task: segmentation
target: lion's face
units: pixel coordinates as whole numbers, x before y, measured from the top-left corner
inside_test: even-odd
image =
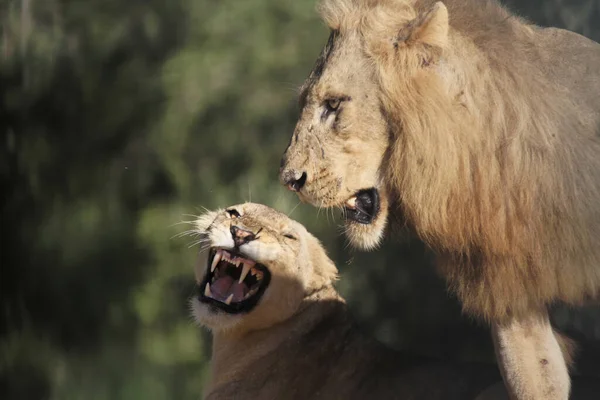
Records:
[[[331,283],[335,279],[337,271],[318,242],[303,226],[284,215],[264,205],[246,203],[218,211],[210,212],[199,218],[196,224],[198,233],[205,237],[206,248],[200,255],[195,271],[198,293],[192,301],[193,314],[197,321],[213,330],[247,330],[263,329],[289,318],[295,313],[305,297],[315,289]]]
[[[411,83],[427,74],[439,74],[433,63],[447,37],[448,17],[446,8],[439,2],[428,12],[418,16],[409,3],[398,2],[391,4],[398,9],[388,9],[366,2],[353,11],[344,5],[336,9],[335,1],[330,1],[323,7],[332,7],[335,22],[327,21],[332,29],[330,38],[302,90],[300,98],[301,115],[281,163],[279,180],[303,200],[319,207],[341,207],[346,219],[346,233],[352,244],[364,249],[371,249],[377,246],[383,236],[392,192],[384,183],[391,179],[401,180],[402,170],[388,171],[389,158],[402,159],[402,149],[398,150],[398,137],[403,122],[388,118],[390,99],[383,82],[390,65],[399,73],[394,78],[398,87],[416,87]],[[412,97],[418,100],[421,93],[417,89],[394,93],[401,98]],[[380,32],[375,39],[365,34],[364,30]],[[419,113],[413,106],[411,112]]]
[[[374,70],[364,55],[358,36],[350,35],[342,37],[333,32],[328,44],[302,91],[300,100],[301,114],[290,143],[283,157],[280,173],[281,182],[297,192],[300,199],[320,207],[339,207],[345,210],[349,238],[370,237],[371,241],[357,243],[365,247],[372,247],[378,242],[385,224],[386,202],[382,202],[380,195],[382,191],[381,166],[388,144],[388,127],[380,104]],[[352,235],[357,232],[369,231],[367,235]]]

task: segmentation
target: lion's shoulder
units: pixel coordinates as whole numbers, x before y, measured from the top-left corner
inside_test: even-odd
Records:
[[[559,83],[569,92],[576,93],[575,100],[583,106],[600,105],[600,44],[586,37],[574,32],[554,27],[544,28],[535,27],[534,32],[534,41],[537,45],[540,62],[531,66],[544,72],[551,82]]]

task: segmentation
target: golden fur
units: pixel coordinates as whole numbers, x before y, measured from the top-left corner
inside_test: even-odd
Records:
[[[306,170],[309,176],[300,197],[321,206],[339,206],[358,189],[376,185],[394,207],[389,211],[402,217],[439,256],[441,272],[461,299],[466,311],[492,321],[528,312],[558,300],[573,304],[597,296],[600,286],[600,45],[581,36],[563,30],[538,28],[510,14],[493,0],[449,0],[444,4],[424,1],[383,0],[379,1],[335,0],[321,2],[320,12],[333,31],[331,40],[306,83],[301,99],[303,111],[284,160],[284,167]],[[387,209],[376,227],[350,225],[350,240],[357,245],[371,249],[380,241]],[[323,100],[332,96],[349,96],[333,124],[315,117]]]
[[[515,16],[494,0],[323,0],[319,12],[333,31],[300,95],[301,115],[281,165],[281,180],[286,183],[304,179],[298,193],[301,199],[319,206],[344,206],[363,189],[377,188],[381,198],[381,210],[369,225],[347,220],[346,232],[352,244],[369,250],[380,244],[388,220],[405,222],[437,255],[440,272],[461,300],[465,311],[493,323],[497,337],[516,339],[510,332],[523,332],[531,326],[536,333],[528,343],[528,352],[543,360],[558,360],[556,341],[549,324],[531,324],[536,320],[546,320],[547,306],[558,301],[576,305],[599,296],[600,286],[600,45],[575,33],[553,28],[539,28]],[[530,363],[517,366],[518,359],[503,367],[521,369],[536,364],[533,382],[560,382],[552,398],[566,398],[569,389],[565,366]],[[523,389],[522,376],[509,384],[517,391]],[[518,375],[512,369],[505,377]],[[522,392],[520,398],[536,395]]]
[[[300,225],[283,214],[263,205],[247,203],[231,207],[239,212],[240,218],[232,218],[222,210],[208,213],[197,221],[197,232],[204,237],[208,246],[227,247],[232,224],[255,232],[261,228],[260,238],[239,248],[241,252],[266,265],[271,274],[271,281],[258,305],[247,313],[231,315],[213,310],[196,299],[192,300],[193,313],[199,323],[211,329],[214,337],[210,379],[204,395],[208,399],[324,399],[329,400],[377,398],[386,399],[423,399],[458,400],[473,399],[493,383],[501,380],[496,368],[483,365],[446,364],[424,360],[388,349],[359,333],[350,319],[345,303],[333,286],[338,272],[318,241]],[[198,283],[202,281],[207,264],[206,252],[201,255],[196,272]],[[478,399],[507,399],[504,393],[499,397],[483,394]],[[284,234],[292,234],[296,239],[285,238]]]

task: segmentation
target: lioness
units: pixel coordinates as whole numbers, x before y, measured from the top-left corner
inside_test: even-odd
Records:
[[[197,221],[197,232],[205,238],[206,249],[202,253],[196,268],[198,294],[191,302],[194,317],[201,324],[211,329],[214,337],[210,380],[205,392],[206,399],[369,399],[425,399],[462,400],[473,399],[494,382],[501,382],[500,374],[494,367],[475,365],[451,365],[426,361],[395,352],[362,335],[351,322],[345,302],[333,286],[337,276],[337,269],[319,242],[300,224],[264,205],[246,203],[206,214]],[[503,399],[505,395],[491,387],[480,399]]]
[[[506,383],[514,397],[522,399],[567,399],[570,388],[568,368],[548,319],[547,306],[556,301],[577,304],[597,296],[600,290],[600,45],[577,34],[556,28],[540,28],[516,17],[494,0],[323,0],[319,9],[332,32],[300,94],[301,115],[281,163],[280,180],[304,200],[320,207],[338,206],[345,211],[347,236],[358,248],[373,249],[380,243],[390,214],[414,231],[437,255],[441,274],[461,300],[465,311],[491,322],[498,357]]]

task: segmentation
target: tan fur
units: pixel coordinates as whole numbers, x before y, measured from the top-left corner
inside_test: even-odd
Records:
[[[600,289],[600,45],[575,33],[553,28],[539,28],[511,14],[494,0],[449,0],[442,3],[431,0],[322,0],[319,10],[333,32],[301,92],[301,115],[282,163],[282,179],[299,170],[308,176],[299,198],[320,206],[340,206],[360,189],[375,187],[387,197],[381,213],[371,225],[348,223],[347,233],[352,244],[371,250],[380,242],[388,215],[407,224],[438,256],[440,271],[460,299],[466,312],[498,324],[528,317],[557,300],[576,305],[598,296]],[[343,99],[334,117],[324,113],[327,98]]]
[[[473,399],[487,387],[501,379],[496,369],[488,366],[474,365],[446,364],[424,360],[393,351],[360,334],[350,319],[345,303],[332,285],[337,277],[337,270],[318,241],[300,225],[280,213],[265,206],[247,203],[233,207],[241,214],[241,218],[231,218],[222,210],[208,213],[198,221],[198,233],[205,236],[207,246],[227,246],[227,235],[232,224],[255,231],[261,229],[260,238],[252,242],[254,247],[241,246],[239,251],[252,253],[253,258],[265,264],[271,273],[271,282],[257,306],[246,314],[233,315],[211,311],[196,299],[192,300],[193,313],[199,323],[210,328],[214,336],[210,378],[205,393],[207,399],[325,399],[329,400],[377,398],[386,399],[425,399],[456,400]],[[207,267],[205,254],[196,268],[197,280],[201,280]],[[295,240],[282,237],[286,233],[295,235]],[[485,395],[482,399],[497,398]]]
[[[570,387],[570,381],[567,367],[564,360],[560,345],[553,331],[546,314],[538,315],[534,314],[530,317],[522,319],[514,319],[506,323],[493,324],[493,331],[494,341],[498,362],[512,398],[525,400],[548,399],[569,399]]]
[[[212,211],[198,218],[196,225],[197,232],[204,237],[203,242],[214,247],[233,248],[233,243],[229,229],[233,224],[240,228],[254,232],[262,228],[259,240],[249,242],[240,248],[255,261],[269,266],[272,277],[268,292],[262,298],[261,305],[248,316],[231,315],[209,312],[194,301],[194,316],[210,329],[226,330],[239,335],[258,328],[266,328],[288,318],[296,312],[305,294],[317,291],[323,287],[329,287],[337,278],[337,270],[324,251],[312,251],[321,246],[317,239],[310,235],[302,225],[290,219],[284,214],[262,205],[247,203],[231,207],[241,214],[241,218],[233,218],[223,210]],[[207,252],[202,252],[195,271],[197,282],[201,281],[207,266],[206,262]],[[302,241],[287,238],[283,234],[290,234],[295,237],[304,237]],[[319,265],[317,270],[309,269],[313,265]]]
[[[600,45],[585,38],[563,30],[538,28],[508,13],[493,1],[449,0],[445,5],[422,0],[413,5],[403,0],[369,1],[334,0],[321,2],[321,13],[335,33],[305,85],[302,97],[303,112],[285,157],[285,167],[308,171],[308,180],[299,197],[320,206],[339,206],[358,189],[373,186],[385,188],[395,209],[439,255],[441,271],[462,300],[466,311],[490,319],[504,318],[559,300],[574,304],[597,295],[600,285]],[[335,96],[349,96],[335,122],[319,120],[323,100]],[[381,238],[384,223],[375,228],[366,228],[350,238],[353,243],[370,248]]]
[[[559,346],[565,363],[568,369],[574,368],[575,364],[575,359],[578,352],[579,348],[576,341],[572,339],[558,331],[554,330],[554,335],[557,341]]]

